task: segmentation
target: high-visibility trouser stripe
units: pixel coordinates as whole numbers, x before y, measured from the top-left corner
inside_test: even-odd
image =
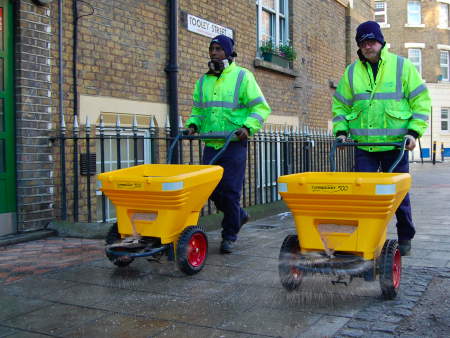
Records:
[[[253,113],[248,116],[256,119],[257,119],[262,125],[264,121],[263,116],[262,118],[259,114]]]
[[[383,129],[379,128],[381,129],[350,129],[350,134],[357,136],[398,136],[403,135],[407,133],[407,128],[391,129]]]
[[[334,117],[332,121],[334,123],[345,120],[345,116],[343,115],[339,115],[335,117]]]
[[[342,96],[342,95],[337,92],[335,92],[334,97],[339,101],[345,104],[350,106],[353,103],[351,99],[347,99]]]
[[[416,89],[411,92],[408,98],[410,100],[412,99],[421,93],[427,90],[427,86],[426,88],[425,84],[420,84]]]
[[[413,113],[412,116],[413,119],[420,119],[424,121],[428,121],[429,117],[428,115],[424,114],[417,113]]]

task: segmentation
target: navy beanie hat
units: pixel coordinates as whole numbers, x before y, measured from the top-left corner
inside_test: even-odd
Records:
[[[210,47],[212,43],[217,43],[224,49],[225,55],[227,58],[231,56],[232,57],[236,56],[236,54],[233,49],[234,49],[234,40],[224,35],[218,35],[211,40],[210,45]]]
[[[358,26],[356,31],[356,35],[355,39],[358,46],[364,41],[367,40],[375,40],[379,42],[384,46],[385,42],[380,26],[377,22],[373,21],[366,21]]]

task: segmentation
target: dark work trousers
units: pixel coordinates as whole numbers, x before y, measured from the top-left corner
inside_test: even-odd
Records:
[[[241,193],[244,180],[247,154],[247,142],[236,141],[230,143],[225,151],[218,160],[214,164],[219,165],[224,168],[224,173],[222,178],[218,185],[210,197],[219,211],[223,212],[224,216],[222,222],[222,239],[227,240],[236,241],[242,220],[247,216],[245,210],[241,208],[240,203]],[[213,157],[220,151],[205,145],[203,157],[203,163],[208,164]]]
[[[399,150],[386,151],[382,152],[369,152],[356,148],[355,153],[355,170],[359,172],[377,172],[380,168],[382,172],[387,172],[398,157],[399,155]],[[397,224],[396,222],[398,238],[400,240],[409,240],[413,238],[415,234],[415,229],[412,220],[411,205],[410,203],[409,192],[401,203],[396,212]],[[408,152],[406,150],[404,156],[393,171],[397,173],[409,173]]]

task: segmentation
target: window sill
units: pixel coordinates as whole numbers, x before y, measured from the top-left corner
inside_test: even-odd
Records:
[[[254,60],[254,64],[255,68],[259,68],[266,69],[276,72],[280,73],[285,74],[292,77],[298,77],[299,75],[298,71],[292,69],[279,66],[267,61],[265,61],[259,58],[255,58]]]
[[[438,29],[449,30],[450,30],[450,27],[446,26],[437,26]]]
[[[425,26],[425,24],[407,24],[409,23],[405,24],[405,27],[414,28],[424,28]]]
[[[383,28],[390,28],[390,24],[386,23],[380,23],[380,27]]]

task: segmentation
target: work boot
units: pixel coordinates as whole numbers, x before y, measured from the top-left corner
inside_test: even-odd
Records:
[[[232,253],[233,248],[234,246],[234,242],[230,240],[222,240],[220,248],[220,253],[223,254],[227,254]]]
[[[408,256],[410,255],[411,247],[411,240],[400,240],[398,241],[399,245],[399,249],[402,257],[403,256]]]
[[[243,225],[249,222],[251,217],[250,216],[247,212],[246,216],[243,217],[241,221],[240,228],[241,229]]]

